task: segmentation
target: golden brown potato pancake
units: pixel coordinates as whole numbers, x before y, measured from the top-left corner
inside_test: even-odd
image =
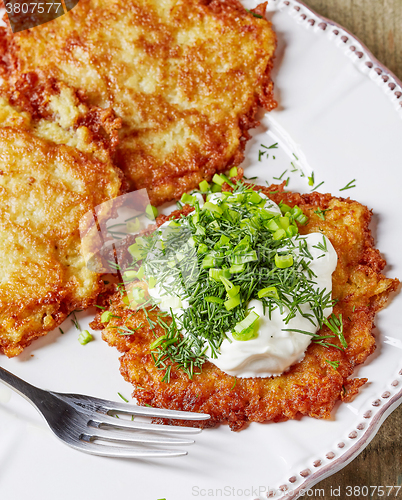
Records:
[[[66,15],[35,28],[13,34],[10,29],[0,28],[0,51],[3,61],[3,76],[13,78],[35,70],[40,77],[50,76],[84,92],[90,104],[104,108],[111,106],[123,123],[117,155],[117,163],[129,180],[131,189],[147,188],[151,203],[159,205],[195,188],[204,179],[209,180],[216,172],[241,163],[249,128],[255,126],[255,116],[258,104],[269,110],[276,106],[272,96],[273,87],[270,77],[276,37],[264,15],[266,3],[254,9],[257,17],[245,10],[238,0],[80,0],[79,4]]]
[[[0,271],[0,351],[11,357],[19,354],[32,340],[45,334],[61,323],[72,310],[90,306],[104,287],[99,275],[88,270],[80,251],[79,221],[84,214],[105,201],[120,194],[123,175],[113,166],[107,146],[108,129],[112,130],[119,126],[110,111],[91,109],[81,103],[74,91],[64,85],[51,82],[35,88],[31,79],[27,89],[24,81],[0,97]]]
[[[372,333],[375,313],[384,306],[390,293],[398,288],[398,280],[387,279],[381,272],[385,263],[378,250],[374,248],[369,228],[371,213],[366,207],[355,201],[318,193],[302,195],[295,193],[283,192],[284,184],[260,189],[278,204],[282,200],[290,206],[298,205],[309,218],[308,225],[300,227],[300,233],[322,232],[329,238],[338,255],[338,264],[333,276],[333,298],[338,300],[333,313],[343,316],[344,332],[348,347],[343,351],[334,347],[325,347],[311,343],[303,360],[278,377],[264,378],[237,378],[227,375],[209,361],[204,364],[202,372],[191,380],[181,371],[172,369],[170,383],[162,382],[164,372],[156,369],[150,353],[150,345],[155,339],[143,311],[132,312],[123,304],[119,292],[112,297],[110,309],[115,316],[103,331],[103,338],[121,352],[121,372],[125,379],[134,385],[133,397],[142,405],[207,413],[211,415],[211,420],[198,424],[185,421],[186,425],[212,426],[222,422],[229,423],[231,430],[240,430],[250,421],[261,422],[293,419],[305,415],[318,418],[328,418],[337,400],[349,400],[368,379],[350,378],[355,366],[363,363],[375,348],[375,339]],[[133,335],[121,335],[117,328],[125,324],[133,329],[138,328]],[[328,209],[324,220],[314,211]],[[334,369],[327,361],[339,361],[338,369]],[[165,333],[158,324],[155,328],[158,336]],[[149,312],[149,318],[156,320],[157,311]],[[328,335],[329,331],[325,326],[320,333]],[[158,223],[162,223],[166,218],[160,217]]]

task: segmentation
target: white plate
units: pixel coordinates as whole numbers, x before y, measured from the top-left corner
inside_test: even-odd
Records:
[[[54,438],[36,411],[20,397],[0,386],[0,495],[3,499],[26,500],[28,491],[31,499],[52,500],[127,498],[185,500],[195,497],[246,499],[267,498],[268,487],[276,498],[293,496],[343,467],[368,444],[384,419],[401,402],[402,392],[402,336],[398,313],[402,306],[401,294],[377,317],[377,351],[355,373],[370,380],[352,403],[338,405],[330,422],[310,418],[266,425],[254,424],[240,433],[232,433],[226,426],[204,431],[190,449],[188,456],[176,459],[130,461],[95,457],[71,450]],[[314,170],[316,183],[325,182],[318,191],[353,197],[374,210],[373,230],[377,244],[388,261],[387,275],[402,278],[400,216],[397,206],[400,197],[402,153],[401,144],[402,130],[401,83],[372,57],[366,48],[342,28],[320,18],[298,1],[271,0],[270,13],[279,41],[274,77],[280,108],[265,117],[248,146],[246,175],[270,181],[288,168],[290,189],[307,192],[311,189],[298,172],[289,173],[291,160],[300,169],[309,174]],[[102,342],[100,332],[95,333],[96,340],[83,347],[77,341],[78,334],[68,319],[63,326],[64,336],[57,330],[37,341],[20,356],[10,360],[1,357],[1,365],[37,386],[62,392],[79,392],[109,399],[118,399],[117,391],[128,397],[132,389],[119,374],[118,353]],[[269,158],[258,163],[260,144],[269,145],[278,141],[281,148],[272,151]],[[78,314],[81,327],[86,327],[93,311]],[[342,192],[338,190],[356,178],[356,188]],[[257,1],[249,0],[246,7],[254,7]]]

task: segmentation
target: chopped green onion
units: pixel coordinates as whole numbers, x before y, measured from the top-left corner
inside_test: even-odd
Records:
[[[260,203],[263,199],[258,193],[254,191],[249,197],[249,201],[254,204],[256,204]],[[264,203],[265,205],[265,202]]]
[[[123,277],[125,281],[131,280],[137,277],[137,271],[129,270],[127,272],[126,270],[123,276]]]
[[[216,213],[220,215],[223,214],[223,210],[217,205],[211,202],[206,202],[203,206],[203,210],[207,210],[211,212]]]
[[[208,254],[208,255],[204,257],[202,264],[203,269],[206,269],[214,267],[216,264],[216,259],[210,254]]]
[[[286,231],[283,229],[278,229],[278,230],[274,232],[272,238],[276,241],[280,240],[286,237]]]
[[[234,274],[241,273],[244,271],[245,267],[245,265],[243,264],[234,264],[236,265],[232,265],[229,269],[230,273]]]
[[[228,269],[224,269],[210,268],[209,271],[209,277],[214,280],[219,281],[221,280],[221,277],[230,278],[231,274],[229,270]]]
[[[235,296],[237,297],[233,297],[224,302],[224,304],[225,308],[229,311],[233,309],[238,306],[241,302],[240,295]]]
[[[257,320],[259,319],[259,315],[252,311],[243,320],[235,325],[232,335],[235,340],[241,341],[245,341],[250,340],[258,336],[258,328],[256,328],[258,324]]]
[[[275,257],[275,264],[278,268],[282,269],[290,267],[293,265],[293,259],[292,255],[280,255],[276,254]]]
[[[204,298],[207,302],[212,303],[223,304],[224,302],[224,300],[213,296],[208,296]]]
[[[126,231],[130,233],[135,233],[139,231],[140,227],[140,221],[137,217],[134,221],[128,221],[126,224]]]
[[[222,235],[219,241],[215,244],[214,248],[217,249],[218,249],[224,246],[227,246],[230,241],[230,239],[228,236],[224,235]]]
[[[226,182],[224,178],[220,177],[222,176],[218,174],[214,174],[213,178],[212,179],[213,182],[218,185],[221,186]]]
[[[205,180],[203,180],[203,181],[199,183],[199,187],[202,192],[208,192],[210,187],[209,183]]]
[[[283,215],[284,214],[288,212],[291,212],[292,208],[289,206],[283,203],[281,203],[280,202],[279,207],[281,211]]]
[[[128,247],[128,250],[131,255],[135,260],[136,261],[141,260],[144,256],[143,249],[141,249],[137,242]]]
[[[302,225],[305,225],[308,221],[308,217],[304,214],[300,214],[294,219]]]
[[[279,295],[277,290],[276,287],[272,286],[271,287],[267,287],[262,289],[258,292],[258,298],[269,297],[274,298],[279,300]]]
[[[229,177],[234,178],[232,177],[237,177],[238,173],[238,171],[237,167],[232,167],[229,172]]]
[[[221,276],[220,279],[224,285],[228,296],[232,298],[238,295],[240,291],[240,286],[236,285],[233,284],[229,279],[224,276]]]
[[[101,316],[101,322],[104,323],[108,322],[112,319],[113,315],[112,312],[108,311],[104,311]]]
[[[230,180],[225,174],[220,174],[221,179],[223,179],[229,186],[234,187],[235,187],[235,184],[231,181]]]
[[[149,204],[146,208],[145,211],[145,213],[149,219],[154,220],[158,215],[158,209],[152,205]]]
[[[202,243],[198,246],[197,253],[206,253],[208,250],[208,246]]]
[[[78,339],[81,345],[85,345],[91,341],[93,340],[93,336],[87,331],[89,330],[83,330],[79,336]]]
[[[190,195],[186,193],[184,193],[181,198],[181,200],[180,200],[183,204],[194,205],[197,199],[195,196]]]
[[[252,251],[246,252],[238,254],[235,254],[231,256],[231,263],[234,264],[243,264],[249,262],[257,261],[259,259],[255,250]]]
[[[152,276],[150,276],[148,280],[148,287],[149,289],[153,289],[155,287],[156,283],[156,278]]]

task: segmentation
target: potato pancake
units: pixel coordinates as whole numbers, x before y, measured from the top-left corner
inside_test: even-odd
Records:
[[[280,376],[265,378],[241,378],[228,375],[208,361],[204,364],[201,374],[195,374],[191,380],[184,372],[173,367],[170,373],[170,382],[161,382],[165,371],[156,369],[150,350],[150,344],[158,337],[166,333],[158,323],[151,331],[148,320],[156,322],[158,310],[147,311],[148,319],[143,310],[132,311],[123,304],[121,294],[117,293],[112,297],[110,310],[114,315],[103,331],[103,339],[121,352],[121,372],[125,379],[135,385],[133,395],[141,405],[207,413],[211,415],[211,420],[202,423],[178,422],[174,424],[210,426],[227,422],[232,430],[241,430],[249,422],[279,421],[296,418],[305,415],[317,418],[328,418],[337,400],[350,400],[368,379],[350,378],[356,365],[363,363],[375,349],[375,339],[372,333],[375,313],[384,306],[390,293],[396,290],[399,282],[385,277],[381,272],[385,265],[385,261],[374,247],[369,228],[371,213],[366,207],[355,201],[318,193],[306,194],[283,192],[284,184],[257,188],[277,203],[281,201],[292,207],[297,204],[309,218],[307,225],[299,227],[301,235],[319,231],[329,238],[338,256],[338,263],[332,278],[333,284],[334,314],[343,316],[343,333],[348,345],[346,349],[310,343],[303,360],[293,365]],[[125,325],[133,331],[129,336],[120,328]],[[318,333],[324,335],[331,333],[325,325]],[[339,338],[329,340],[340,347]],[[159,217],[158,224],[163,223],[167,217]],[[325,210],[325,218],[318,209]],[[97,325],[101,326],[98,315]]]
[[[104,287],[99,275],[88,270],[81,254],[79,224],[81,217],[97,205],[120,194],[122,185],[122,174],[113,165],[107,147],[108,130],[118,127],[119,123],[110,111],[91,109],[81,103],[74,91],[64,85],[51,82],[35,88],[34,77],[29,82],[23,81],[0,98],[0,191],[1,195],[0,214],[0,351],[11,357],[19,354],[32,340],[45,334],[60,324],[72,310],[89,307]]]
[[[249,12],[236,0],[80,0],[79,4],[66,15],[35,28],[13,34],[10,29],[0,28],[0,44],[5,78],[13,78],[35,70],[39,76],[50,76],[79,90],[85,94],[90,104],[104,108],[110,106],[123,121],[116,161],[129,180],[131,190],[146,188],[152,204],[159,205],[195,188],[204,179],[210,180],[214,173],[241,163],[249,129],[256,125],[255,116],[259,104],[269,111],[276,106],[270,74],[276,42],[276,37],[264,15],[266,3]]]

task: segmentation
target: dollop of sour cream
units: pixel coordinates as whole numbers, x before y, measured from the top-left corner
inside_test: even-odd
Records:
[[[299,312],[285,324],[285,319],[290,311],[285,306],[281,312],[279,308],[274,309],[269,317],[267,310],[265,315],[262,303],[259,299],[252,299],[248,305],[248,309],[253,311],[259,315],[258,324],[258,337],[245,341],[235,340],[230,332],[226,332],[228,339],[224,340],[220,348],[220,355],[216,358],[212,358],[207,354],[209,360],[227,374],[239,377],[267,377],[280,375],[292,365],[302,360],[314,334],[318,331],[318,326],[313,323]],[[332,276],[337,264],[337,254],[330,241],[320,233],[312,233],[305,236],[297,236],[305,239],[312,258],[309,262],[309,269],[315,274],[309,278],[316,290],[323,290],[327,293],[332,293]],[[184,289],[179,287],[167,291],[162,283],[148,290],[150,295],[161,310],[168,313],[172,312],[178,320],[183,314],[184,310],[190,306]],[[275,213],[281,214],[280,207],[263,194],[259,195],[267,200],[265,208]],[[208,200],[215,203],[222,197],[221,193],[215,193],[209,196]],[[313,311],[308,304],[303,304],[299,307],[305,315]],[[327,318],[332,312],[332,307],[327,307],[322,313]],[[170,220],[162,225],[159,229],[163,235],[163,229],[169,226]],[[327,251],[324,252],[318,248],[325,241]],[[288,331],[283,330],[302,330],[311,334]],[[164,285],[171,285],[168,278]],[[203,200],[199,199],[200,205],[204,204]],[[181,331],[184,336],[186,331]]]
[[[311,335],[292,331],[282,331],[292,329],[305,331],[314,334],[319,329],[299,313],[286,324],[284,320],[289,313],[289,309],[284,307],[282,315],[278,307],[271,312],[271,319],[264,313],[262,303],[259,299],[252,299],[248,305],[248,309],[252,309],[260,316],[259,320],[258,337],[247,341],[236,341],[230,332],[226,332],[229,339],[223,341],[218,358],[208,359],[227,374],[240,377],[266,377],[280,375],[292,365],[304,359],[305,352],[312,339]],[[313,258],[309,263],[309,267],[316,276],[309,279],[314,283],[314,288],[321,290],[325,289],[327,293],[332,291],[332,275],[337,265],[337,254],[329,240],[320,233],[312,233],[305,236],[308,248]],[[326,239],[327,253],[315,248],[321,242]],[[302,304],[300,308],[306,314],[312,312],[309,304]],[[327,317],[332,314],[332,306],[323,310],[323,316]]]

